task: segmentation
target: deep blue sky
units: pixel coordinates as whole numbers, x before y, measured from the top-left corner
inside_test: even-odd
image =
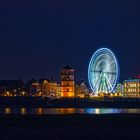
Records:
[[[108,47],[113,50],[119,59],[121,70],[121,78],[125,78],[131,76],[136,75],[140,73],[140,7],[139,0],[90,0],[75,0],[71,1],[63,0],[51,0],[45,3],[31,1],[29,2],[15,2],[11,1],[3,3],[0,3],[0,71],[0,79],[16,79],[20,77],[25,80],[28,80],[32,78],[47,77],[53,77],[57,80],[59,80],[60,74],[60,69],[67,63],[68,63],[75,68],[76,72],[75,74],[77,81],[82,78],[87,81],[87,68],[90,59],[95,50],[103,46]]]

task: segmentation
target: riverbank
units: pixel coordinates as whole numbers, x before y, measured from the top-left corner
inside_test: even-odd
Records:
[[[31,139],[45,139],[50,140],[48,139],[55,140],[84,140],[88,139],[95,140],[97,139],[102,140],[107,140],[111,139],[116,140],[120,140],[131,139],[136,140],[140,139],[140,115],[138,114],[119,114],[111,115],[113,114],[107,115],[82,115],[75,114],[71,115],[1,115],[0,118],[0,139],[16,139],[20,140]]]
[[[58,99],[42,98],[40,97],[0,97],[0,107],[3,108],[19,108],[17,107],[22,108],[59,108],[140,108],[140,98],[104,98],[86,99],[68,99],[64,98]]]

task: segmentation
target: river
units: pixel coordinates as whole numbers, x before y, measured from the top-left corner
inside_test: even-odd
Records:
[[[3,108],[1,109],[0,110],[0,114],[9,114],[30,115],[41,115],[54,114],[58,115],[59,114],[127,114],[125,113],[130,114],[138,114],[140,113],[140,109],[139,108],[137,109],[128,109],[130,108],[124,109],[124,108],[122,109],[118,108],[120,109],[110,108]]]

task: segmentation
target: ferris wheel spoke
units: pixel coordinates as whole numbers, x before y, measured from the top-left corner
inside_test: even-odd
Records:
[[[103,73],[115,75],[118,73],[114,72],[105,72]]]
[[[100,84],[99,85],[101,78],[101,74],[100,74],[97,79],[95,86],[96,89],[94,90],[98,93],[99,92],[99,88]]]
[[[106,77],[104,73],[104,81],[103,85],[104,83],[103,87],[104,85],[103,91],[104,93],[108,93],[108,88],[106,80]]]
[[[115,74],[113,75],[118,74],[116,72],[102,72],[107,74],[113,74],[111,75]],[[93,71],[91,72],[97,73],[101,73],[102,71]]]
[[[108,89],[106,79],[105,77],[104,88],[104,92],[107,93],[108,93]]]
[[[100,84],[99,88],[100,90],[99,89],[100,93],[103,92],[104,80],[104,75],[105,74],[101,73]]]
[[[113,87],[108,77],[106,76],[107,81],[109,89],[109,92]]]
[[[111,86],[111,85],[108,79],[106,77],[106,81],[107,91],[109,93]]]

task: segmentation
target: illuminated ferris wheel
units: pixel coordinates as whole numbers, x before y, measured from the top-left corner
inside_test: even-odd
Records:
[[[119,76],[119,68],[117,60],[115,56],[111,50],[107,48],[102,48],[98,50],[93,54],[93,55],[90,61],[90,62],[88,70],[88,78],[90,86],[94,94],[97,95],[100,93],[109,93],[113,92],[114,89],[118,80]]]

